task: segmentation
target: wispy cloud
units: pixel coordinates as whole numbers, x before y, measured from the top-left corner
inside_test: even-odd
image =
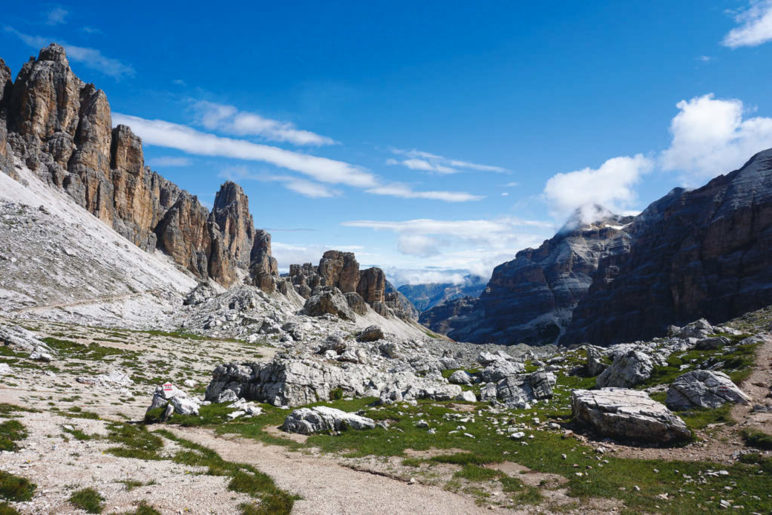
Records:
[[[480,171],[504,173],[508,170],[501,167],[480,164],[454,159],[447,158],[442,156],[414,149],[412,150],[405,150],[393,148],[391,152],[396,155],[401,156],[399,159],[391,158],[386,161],[386,164],[393,165],[401,165],[413,170],[425,171],[443,174],[449,174],[458,173],[464,171]]]
[[[190,158],[178,156],[159,156],[161,157],[154,158],[149,161],[149,165],[152,167],[183,167],[188,166],[192,164],[192,160]]]
[[[46,25],[58,25],[66,23],[66,20],[70,12],[61,7],[54,7],[47,12],[46,17]]]
[[[381,185],[367,189],[367,192],[378,195],[383,195],[409,199],[428,199],[439,200],[447,202],[466,202],[480,200],[485,197],[464,192],[436,191],[417,191],[406,185],[398,183],[391,184]]]
[[[309,198],[327,198],[339,196],[341,192],[319,183],[292,176],[260,173],[254,173],[242,166],[229,167],[220,172],[220,176],[227,179],[236,181],[245,179],[263,182],[275,182],[280,183],[287,189]]]
[[[672,119],[670,128],[672,139],[670,146],[661,155],[662,166],[664,170],[681,172],[684,183],[691,186],[698,184],[706,179],[738,168],[754,154],[761,150],[772,147],[772,118],[764,117],[743,118],[743,114],[747,111],[740,99],[716,99],[712,93],[688,100],[683,100],[676,105],[680,112]]]
[[[191,154],[230,158],[249,161],[263,162],[300,173],[319,183],[339,184],[362,189],[371,194],[392,196],[413,199],[430,199],[448,202],[464,202],[478,200],[484,197],[463,192],[435,191],[417,191],[404,184],[387,184],[375,175],[360,167],[345,162],[310,155],[244,140],[225,137],[199,131],[190,127],[161,120],[151,120],[119,113],[113,113],[113,123],[129,125],[143,140],[146,144],[176,149]],[[304,192],[308,195],[314,192],[320,197],[325,196],[322,189],[303,182],[282,180],[287,187],[297,192]],[[334,190],[327,189],[326,193],[331,195]]]
[[[723,45],[732,48],[736,48],[746,46],[757,46],[772,40],[772,0],[760,0],[758,1],[752,1],[750,5],[744,10],[735,15],[735,20],[741,25],[732,29],[724,38],[722,42]]]
[[[310,131],[297,129],[292,123],[266,118],[256,113],[241,111],[233,106],[203,101],[199,101],[194,106],[198,114],[200,123],[207,129],[219,131],[238,136],[258,136],[270,141],[287,142],[297,145],[308,145],[317,146],[335,144],[334,139],[319,135]]]
[[[69,60],[82,64],[88,68],[95,70],[105,75],[112,77],[117,80],[127,77],[133,76],[135,72],[132,67],[118,60],[104,56],[98,49],[73,45],[61,42],[67,53]],[[11,27],[4,27],[5,32],[15,35],[23,42],[32,48],[39,49],[48,45],[53,39],[40,36],[34,36],[23,33]]]
[[[176,149],[192,154],[231,158],[268,163],[304,174],[319,182],[346,185],[361,188],[376,187],[378,183],[374,175],[360,168],[344,162],[295,152],[275,147],[232,138],[222,137],[199,131],[190,127],[161,120],[151,120],[119,113],[113,113],[113,124],[128,124],[147,144]]]

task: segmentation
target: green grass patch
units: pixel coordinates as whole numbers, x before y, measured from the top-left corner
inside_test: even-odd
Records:
[[[289,514],[296,498],[278,487],[270,477],[250,465],[230,462],[224,460],[215,452],[207,448],[176,436],[167,431],[161,429],[158,433],[171,440],[176,442],[185,449],[174,456],[173,461],[184,465],[206,467],[208,475],[227,476],[231,478],[228,484],[228,489],[237,492],[247,494],[260,500],[260,505],[255,508],[263,511],[253,511],[249,513],[264,513]]]
[[[109,432],[106,438],[108,441],[119,444],[120,446],[110,448],[105,451],[118,457],[133,458],[147,460],[158,460],[163,459],[158,453],[163,447],[163,439],[156,435],[151,433],[143,426],[139,426],[122,423],[110,423],[108,427]]]
[[[695,408],[685,411],[675,412],[686,424],[692,430],[704,428],[711,424],[723,423],[732,425],[736,423],[731,416],[731,410],[733,406],[730,402],[716,409],[701,408]]]
[[[77,428],[73,428],[71,429],[63,427],[62,430],[66,433],[70,435],[77,440],[82,441],[86,441],[94,439],[99,437],[96,435],[90,435],[86,433],[82,430]]]
[[[746,445],[764,450],[772,450],[772,435],[766,433],[762,431],[750,428],[742,430],[741,434],[746,444]]]
[[[9,504],[6,502],[0,502],[0,515],[19,515],[19,512]]]
[[[759,344],[736,346],[728,353],[726,347],[720,349],[706,350],[693,350],[674,353],[668,358],[666,366],[656,366],[653,371],[651,377],[643,384],[637,388],[641,389],[662,384],[672,383],[676,378],[691,370],[700,369],[709,369],[720,364],[720,369],[724,372],[736,383],[740,383],[749,376],[755,363],[755,355]],[[730,338],[741,339],[747,335]]]
[[[472,464],[467,464],[454,474],[454,477],[461,478],[471,481],[490,481],[499,477],[501,473],[495,470]]]
[[[499,478],[504,492],[510,493],[510,496],[515,502],[523,504],[538,504],[542,502],[543,496],[538,488],[525,485],[520,479],[509,476],[503,475]]]
[[[70,497],[68,501],[76,507],[82,509],[88,513],[101,513],[104,508],[104,498],[94,488],[85,488],[74,492]]]
[[[67,340],[51,337],[47,337],[40,339],[62,356],[67,358],[76,359],[98,361],[111,356],[116,356],[133,352],[114,348],[101,346],[95,343],[87,345]]]
[[[4,471],[0,471],[0,498],[10,501],[17,502],[22,502],[30,500],[35,492],[36,486],[27,479]]]
[[[27,433],[22,423],[17,420],[9,420],[4,422],[0,423],[0,451],[16,451],[20,447],[15,443],[27,437]]]

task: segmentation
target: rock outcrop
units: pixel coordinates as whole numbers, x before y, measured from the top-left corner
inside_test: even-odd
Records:
[[[422,314],[419,320],[435,331],[445,334],[456,340],[480,343],[493,342],[500,344],[525,343],[535,345],[555,343],[571,321],[572,310],[587,293],[600,260],[606,256],[625,252],[629,245],[626,225],[633,219],[603,212],[600,220],[589,224],[581,222],[581,214],[577,213],[556,236],[546,241],[538,249],[528,249],[518,252],[515,259],[497,266],[479,300],[464,298],[444,303]]]
[[[14,177],[11,154],[21,160],[45,182],[62,189],[80,205],[143,250],[161,249],[170,254],[177,264],[204,280],[210,278],[226,286],[234,285],[253,265],[258,286],[270,290],[278,273],[270,255],[270,239],[263,236],[259,252],[253,251],[257,236],[244,192],[234,183],[225,183],[217,195],[211,214],[196,198],[162,177],[145,166],[141,141],[127,126],[112,127],[111,110],[105,93],[91,84],[85,84],[72,72],[64,48],[52,43],[24,65],[12,84],[10,70],[0,61],[0,170]]]
[[[597,378],[596,383],[599,388],[606,387],[618,387],[629,388],[643,383],[650,377],[654,369],[654,362],[650,356],[639,350],[631,350],[616,357],[610,366],[604,370]]]
[[[343,294],[351,310],[361,315],[365,314],[368,305],[379,314],[385,317],[396,316],[406,320],[417,320],[418,312],[408,299],[395,290],[388,282],[382,269],[376,267],[360,270],[354,253],[329,250],[324,253],[318,266],[314,266],[310,263],[289,265],[289,281],[300,296],[308,300],[315,299],[311,304],[318,305],[317,298],[321,293],[320,288],[334,288]],[[330,292],[323,294],[329,297]]]
[[[572,409],[574,420],[580,424],[603,436],[615,438],[625,441],[646,442],[668,444],[686,441],[691,438],[691,433],[683,421],[672,413],[662,404],[653,400],[643,391],[618,388],[606,388],[598,390],[573,390],[572,395]]]
[[[337,409],[324,406],[318,406],[311,408],[301,408],[293,411],[286,418],[281,429],[287,432],[305,434],[310,434],[322,432],[336,432],[348,429],[362,430],[375,428],[375,423],[372,419]]]
[[[687,410],[695,407],[702,408],[717,408],[727,403],[736,403],[746,404],[750,402],[750,398],[732,382],[730,378],[725,373],[707,370],[694,370],[678,377],[671,385],[667,393],[666,405],[671,409],[678,410]]]

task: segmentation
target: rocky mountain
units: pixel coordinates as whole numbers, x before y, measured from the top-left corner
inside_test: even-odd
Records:
[[[739,170],[717,177],[699,189],[689,191],[679,188],[652,204],[638,216],[625,218],[607,214],[595,223],[583,224],[578,216],[539,248],[519,252],[514,260],[497,266],[484,292],[477,298],[464,298],[435,307],[421,314],[420,321],[435,331],[464,341],[538,344],[558,341],[563,344],[589,342],[600,345],[664,335],[669,324],[682,324],[703,316],[715,324],[772,303],[772,148],[755,155]]]
[[[174,261],[200,279],[212,279],[225,286],[233,285],[249,274],[249,281],[269,291],[275,288],[273,278],[278,275],[275,261],[271,256],[270,235],[254,228],[246,196],[238,185],[230,183],[223,184],[211,213],[193,196],[145,166],[141,141],[127,126],[112,127],[110,107],[104,92],[81,80],[72,72],[63,47],[53,43],[23,65],[14,82],[8,67],[0,59],[0,169],[15,178],[14,160],[20,161],[45,182],[63,190],[76,202],[143,250],[161,249],[172,257]]]
[[[715,324],[772,303],[772,148],[756,154],[740,169],[718,177],[696,190],[675,189],[642,212],[627,228],[631,243],[627,251],[606,256],[601,260],[587,296],[579,302],[562,343],[595,342],[605,344],[663,335],[670,324],[681,324],[702,316]]]
[[[462,283],[436,283],[414,284],[405,284],[398,287],[398,291],[404,295],[418,310],[422,312],[440,304],[463,297],[476,297],[480,295],[485,288],[487,282],[482,277],[469,274],[464,277]]]
[[[536,249],[526,249],[518,253],[514,259],[496,267],[487,286],[479,298],[467,297],[435,306],[421,315],[420,321],[432,329],[460,341],[484,342],[541,344],[554,343],[566,329],[571,319],[572,312],[581,298],[587,293],[600,260],[606,256],[625,252],[629,245],[629,236],[626,229],[632,219],[605,212],[600,220],[590,223],[581,223],[581,213],[577,212],[559,232]]]

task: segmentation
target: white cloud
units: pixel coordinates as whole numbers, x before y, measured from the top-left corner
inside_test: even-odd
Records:
[[[465,276],[468,272],[467,270],[439,269],[406,269],[394,267],[387,267],[385,270],[387,277],[392,284],[396,286],[400,286],[404,284],[431,284],[444,283],[461,284],[465,282]]]
[[[421,234],[401,234],[398,240],[398,250],[404,254],[425,257],[435,256],[441,253],[440,248],[441,242],[434,238]]]
[[[70,45],[64,42],[60,42],[66,51],[69,60],[82,64],[88,68],[98,71],[117,80],[135,75],[134,69],[130,66],[118,60],[104,56],[99,50],[93,48]],[[40,36],[33,36],[22,33],[11,27],[6,26],[3,30],[16,36],[27,45],[36,49],[40,49],[47,46],[53,40]]]
[[[578,208],[596,203],[617,211],[629,205],[636,199],[633,187],[639,180],[641,175],[652,169],[653,161],[639,154],[633,157],[626,156],[609,159],[596,169],[586,168],[572,172],[556,174],[547,181],[544,190],[544,196],[554,217],[564,218]]]
[[[393,165],[401,165],[413,170],[433,172],[441,174],[449,174],[458,173],[462,171],[471,171],[506,172],[507,170],[501,167],[480,164],[448,158],[438,155],[413,149],[414,150],[391,149],[393,154],[405,157],[407,159],[397,159],[391,158],[386,161],[386,164]]]
[[[183,167],[188,166],[192,164],[192,160],[190,158],[177,156],[162,156],[155,158],[151,159],[149,163],[151,167]]]
[[[119,113],[113,113],[113,123],[129,125],[142,138],[144,143],[183,151],[191,154],[222,157],[267,163],[303,174],[318,182],[330,184],[340,184],[363,189],[370,194],[393,196],[404,198],[441,200],[447,202],[465,202],[480,199],[484,197],[462,192],[436,191],[417,191],[404,184],[383,184],[377,176],[361,168],[345,162],[319,157],[243,140],[224,137],[202,132],[190,127],[161,120],[151,120]],[[310,183],[284,181],[286,186],[294,191],[311,195],[315,190],[318,196],[324,196],[318,186],[312,188]]]
[[[317,244],[301,245],[286,243],[274,240],[272,243],[272,255],[277,259],[280,270],[287,272],[290,264],[297,264],[310,263],[317,264],[325,251],[333,249],[342,251],[355,252],[357,255],[357,259],[361,261],[361,257],[368,254],[361,252],[363,248],[357,245],[329,245]]]
[[[250,135],[259,136],[268,140],[280,142],[287,142],[298,145],[328,145],[336,143],[333,139],[305,130],[297,129],[292,123],[275,120],[263,117],[259,114],[241,111],[234,106],[214,103],[205,101],[195,103],[195,108],[199,115],[199,121],[205,128],[240,136],[246,136]]]
[[[670,129],[672,136],[671,146],[661,154],[662,169],[682,172],[684,182],[688,185],[700,184],[706,179],[737,169],[754,154],[761,150],[772,147],[772,118],[758,117],[743,119],[744,108],[742,101],[735,99],[722,100],[714,98],[713,93],[703,96],[681,101],[677,105],[679,112],[672,120]]]
[[[285,188],[310,198],[328,198],[341,195],[341,193],[322,184],[293,176],[253,173],[243,166],[227,167],[220,172],[219,176],[226,179],[234,181],[243,180],[254,180],[262,182],[277,182],[282,184]]]
[[[765,0],[761,1],[753,1],[748,8],[735,16],[735,20],[742,25],[733,29],[723,38],[722,45],[732,48],[736,48],[746,46],[756,46],[772,40],[772,0]]]
[[[447,202],[464,202],[480,200],[485,197],[464,192],[436,191],[416,191],[406,185],[398,183],[381,185],[365,190],[369,193],[411,199],[424,199],[439,200]]]
[[[46,25],[55,25],[64,24],[69,14],[67,10],[60,7],[54,7],[47,13],[46,18]]]
[[[360,188],[375,187],[378,183],[374,175],[348,163],[286,150],[276,147],[204,133],[186,126],[160,120],[151,120],[129,115],[113,113],[113,124],[128,124],[143,140],[147,144],[177,149],[192,154],[231,158],[252,161],[264,162],[304,174],[319,182],[347,185]]]

